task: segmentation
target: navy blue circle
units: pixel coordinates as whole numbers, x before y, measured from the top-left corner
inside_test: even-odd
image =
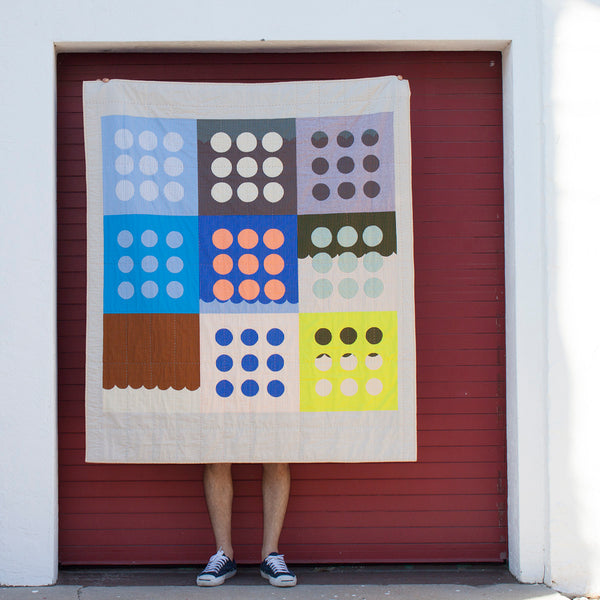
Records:
[[[282,331],[278,328],[274,328],[269,330],[266,337],[269,344],[276,346],[280,345],[284,339],[284,335]]]
[[[232,368],[233,364],[233,360],[230,355],[223,354],[218,356],[216,360],[216,366],[219,371],[223,372],[227,372]]]
[[[226,346],[230,344],[233,339],[233,335],[230,330],[226,329],[227,328],[222,328],[217,331],[215,335],[215,339],[218,344],[222,346]]]
[[[216,391],[219,396],[225,398],[230,396],[233,392],[233,385],[230,381],[226,380],[222,380],[217,383],[216,387]]]
[[[253,380],[249,379],[244,381],[241,386],[242,393],[246,396],[255,396],[259,390],[259,386],[257,382]]]
[[[267,364],[268,368],[272,371],[279,371],[283,368],[284,364],[284,360],[282,356],[278,354],[274,354],[269,356],[267,360]]]
[[[258,340],[258,336],[257,332],[253,329],[245,329],[241,334],[241,339],[244,344],[250,346],[255,344]]]
[[[268,393],[273,397],[279,397],[283,394],[285,390],[285,386],[281,381],[277,380],[273,380],[268,383],[267,389]]]
[[[246,371],[253,371],[257,369],[259,363],[258,359],[255,355],[249,354],[243,357],[241,362],[242,368]]]

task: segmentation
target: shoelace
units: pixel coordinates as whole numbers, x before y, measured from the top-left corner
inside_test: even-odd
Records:
[[[218,572],[221,568],[229,560],[221,550],[219,552],[211,557],[204,571],[205,572]]]
[[[269,555],[265,560],[267,565],[272,569],[275,574],[282,573],[287,573],[289,572],[286,564],[284,560],[284,555]]]

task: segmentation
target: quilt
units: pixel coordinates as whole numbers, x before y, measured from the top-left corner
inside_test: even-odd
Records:
[[[244,84],[182,83],[115,80],[83,83],[87,199],[86,460],[95,462],[169,463],[410,461],[416,459],[415,347],[409,101],[409,82],[393,76],[352,80]]]

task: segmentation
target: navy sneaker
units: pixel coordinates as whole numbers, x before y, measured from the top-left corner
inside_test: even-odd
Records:
[[[235,575],[237,571],[235,560],[229,559],[220,548],[217,553],[210,558],[205,568],[197,577],[196,582],[198,586],[209,587],[221,585],[229,578]]]
[[[278,587],[292,587],[296,585],[297,579],[294,573],[289,570],[284,560],[284,556],[275,552],[271,552],[263,561],[260,566],[260,572],[262,577],[268,580],[271,585]]]

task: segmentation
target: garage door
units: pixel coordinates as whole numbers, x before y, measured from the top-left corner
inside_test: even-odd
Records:
[[[84,462],[84,402],[86,255],[86,208],[81,85],[83,80],[110,78],[187,81],[269,81],[347,78],[402,74],[411,85],[418,398],[418,463],[292,465],[292,495],[280,548],[291,563],[419,562],[502,562],[507,556],[506,499],[504,285],[501,57],[499,53],[174,54],[94,54],[59,54],[58,63],[58,256],[60,564],[200,564],[213,552],[213,539],[203,499],[201,465],[98,465]],[[259,562],[261,531],[260,466],[235,466],[234,541],[240,563]]]

